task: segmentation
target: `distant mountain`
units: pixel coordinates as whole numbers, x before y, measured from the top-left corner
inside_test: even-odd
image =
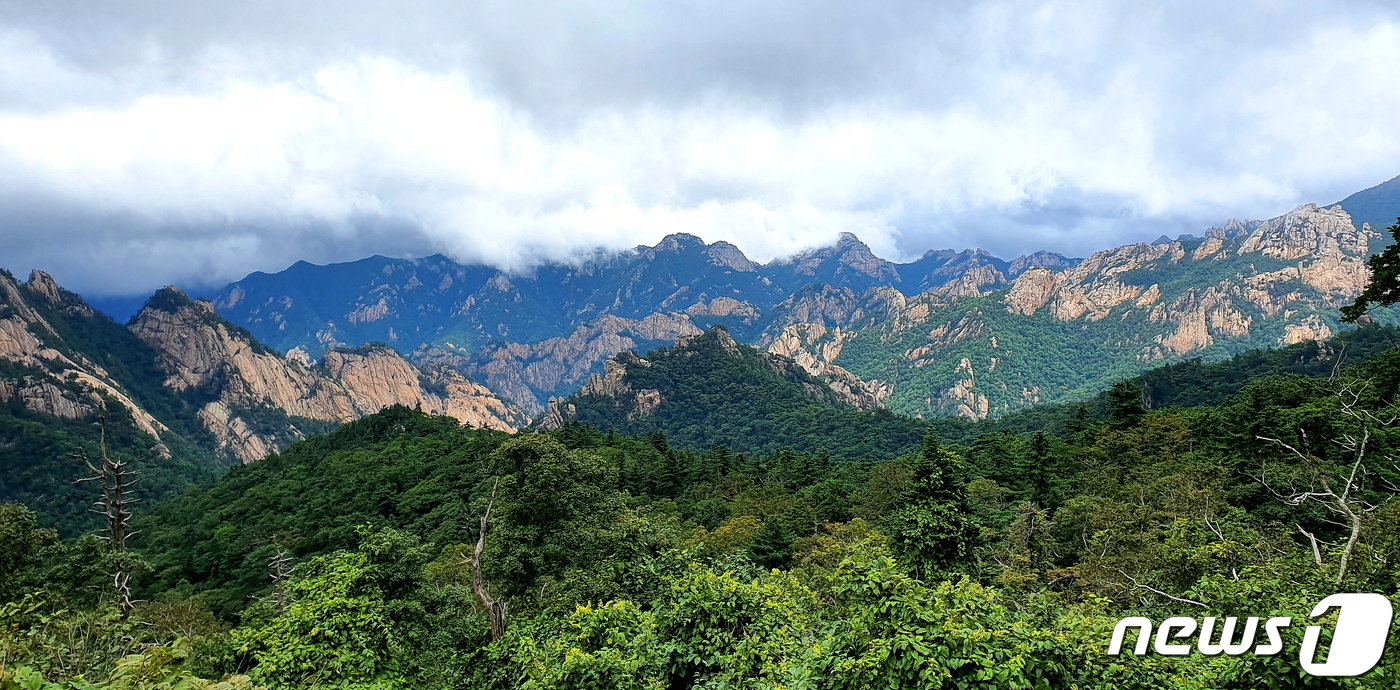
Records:
[[[864,379],[892,391],[885,403],[910,415],[985,418],[1044,402],[1082,397],[1153,366],[1191,356],[1216,358],[1256,347],[1271,347],[1327,338],[1340,329],[1337,307],[1350,301],[1368,281],[1364,261],[1380,235],[1369,228],[1357,229],[1343,208],[1308,205],[1271,221],[1235,222],[1208,232],[1206,239],[1133,245],[1097,253],[1067,270],[1028,269],[1003,290],[975,285],[971,273],[962,281],[910,298],[890,289],[875,288],[861,294],[829,295],[802,305],[803,317],[767,333],[759,342],[770,350],[795,357],[802,351],[820,362],[840,365]],[[1394,322],[1393,313],[1377,317]]]
[[[86,471],[76,452],[98,459],[103,426],[112,454],[129,459],[142,473],[142,492],[148,499],[178,490],[192,481],[213,476],[230,463],[255,461],[302,437],[398,404],[452,417],[472,425],[511,430],[528,421],[525,415],[451,367],[414,367],[389,347],[330,348],[317,364],[298,350],[284,356],[262,345],[248,332],[221,319],[207,302],[195,301],[171,287],[156,293],[127,327],[120,326],[38,270],[25,283],[0,270],[0,477],[0,501],[20,500],[37,509],[66,531],[87,523],[85,509],[95,497],[87,485],[73,485]]]
[[[131,332],[156,353],[156,364],[165,376],[163,386],[197,403],[197,418],[217,439],[217,448],[245,462],[262,458],[312,431],[357,419],[395,404],[451,416],[471,425],[510,430],[526,421],[523,415],[453,368],[434,366],[419,370],[386,345],[370,344],[352,348],[330,348],[316,364],[301,350],[293,349],[284,356],[261,344],[246,331],[223,320],[208,302],[194,301],[175,288],[167,288],[157,293],[128,326]]]
[[[917,447],[924,425],[890,413],[850,374],[825,379],[814,376],[793,360],[740,344],[720,325],[702,334],[684,337],[674,346],[656,349],[643,357],[627,351],[608,361],[602,374],[594,374],[577,394],[550,402],[549,412],[537,423],[541,429],[556,429],[574,421],[599,429],[634,435],[661,433],[673,444],[701,450],[720,445],[746,452],[823,447],[835,457],[849,459],[892,457]],[[832,387],[833,378],[842,385],[841,391]]]
[[[1374,230],[1383,231],[1396,223],[1400,218],[1400,175],[1383,183],[1351,195],[1336,204],[1346,210],[1358,227],[1368,223]]]
[[[534,416],[544,413],[547,399],[574,393],[617,352],[650,350],[723,324],[736,340],[792,358],[817,376],[832,365],[864,379],[890,408],[913,415],[987,417],[1043,402],[1083,397],[1108,383],[1162,363],[1195,356],[1217,358],[1245,350],[1327,337],[1340,329],[1335,309],[1357,295],[1366,279],[1365,258],[1385,241],[1375,224],[1400,216],[1400,177],[1325,208],[1309,205],[1269,220],[1233,220],[1200,233],[1109,249],[1082,260],[1042,251],[1006,261],[979,250],[932,250],[904,265],[879,258],[853,234],[843,234],[835,244],[760,266],[734,245],[678,234],[626,252],[597,254],[573,265],[549,264],[520,276],[435,256],[419,259],[373,258],[325,267],[301,263],[277,274],[253,274],[211,296],[217,311],[275,349],[317,356],[331,348],[381,341],[418,363],[453,367]]]
[[[896,264],[877,257],[853,235],[845,234],[836,245],[764,265],[749,260],[736,246],[723,242],[708,244],[691,235],[674,234],[655,245],[617,254],[601,254],[577,265],[544,265],[522,276],[478,266],[463,266],[441,256],[412,259],[373,258],[323,267],[300,263],[278,274],[255,273],[211,297],[219,313],[280,351],[299,349],[314,356],[333,346],[382,341],[419,362],[449,363],[533,414],[542,412],[547,398],[572,392],[608,358],[624,350],[643,350],[671,343],[715,325],[724,325],[741,340],[756,341],[775,319],[786,319],[782,305],[811,285],[854,290],[887,285],[911,295],[969,279],[979,286],[1007,287],[1008,281],[1035,266],[1068,268],[1078,261],[1044,251],[1007,262],[980,251],[932,252],[910,264]]]

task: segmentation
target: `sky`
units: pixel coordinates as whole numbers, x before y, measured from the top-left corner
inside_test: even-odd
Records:
[[[295,263],[444,253],[460,261],[520,270],[545,261],[568,261],[596,247],[622,250],[678,231],[735,243],[757,261],[786,256],[853,231],[887,259],[910,260],[928,249],[981,247],[1008,258],[1042,248],[1080,256],[1117,245],[1203,230],[1231,218],[1268,218],[1307,202],[1329,203],[1400,174],[1400,5],[1390,1],[1130,2],[998,0],[851,3],[822,0],[469,1],[451,0],[202,3],[116,0],[10,0],[0,4],[0,265],[22,276],[39,267],[82,295],[136,295],[166,284],[206,288]]]

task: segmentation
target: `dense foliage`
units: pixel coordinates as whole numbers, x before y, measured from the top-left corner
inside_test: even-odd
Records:
[[[888,458],[914,449],[924,430],[921,422],[882,410],[862,411],[842,401],[827,385],[791,362],[735,342],[723,327],[716,327],[677,346],[655,349],[642,360],[626,352],[617,359],[625,368],[626,394],[583,393],[569,398],[575,420],[598,429],[621,431],[636,435],[663,434],[671,444],[696,449],[723,446],[751,451],[773,451],[788,448],[819,449],[838,459]],[[637,410],[633,391],[656,391],[660,401],[654,410]]]
[[[72,361],[88,361],[105,371],[137,404],[166,426],[159,441],[138,430],[123,406],[107,399],[107,442],[113,454],[131,462],[141,474],[144,494],[149,500],[177,493],[195,482],[213,480],[228,464],[213,452],[214,442],[208,431],[197,423],[193,411],[201,401],[182,397],[162,385],[166,375],[158,370],[156,354],[133,334],[104,315],[90,311],[75,294],[63,292],[64,303],[54,304],[44,299],[27,300],[55,333],[44,343]],[[33,413],[17,398],[0,405],[0,501],[19,501],[31,506],[64,535],[74,536],[97,525],[98,518],[85,510],[93,499],[89,491],[73,484],[88,473],[75,452],[98,458],[101,433],[97,418],[75,421]],[[50,362],[50,370],[33,370],[10,361],[0,360],[0,379],[14,381],[46,381],[76,399],[84,399],[91,391],[81,381],[52,377],[62,371],[59,364]],[[0,303],[0,317],[7,307]]]
[[[1335,376],[1263,375],[1216,404],[1177,408],[1145,404],[1141,379],[1115,388],[1098,408],[1053,433],[989,427],[952,444],[932,433],[906,452],[842,461],[820,450],[684,450],[664,436],[620,436],[573,423],[549,434],[509,434],[461,428],[455,422],[396,407],[232,472],[219,482],[143,512],[136,552],[115,553],[91,537],[62,543],[20,505],[0,507],[0,687],[49,688],[752,688],[1138,688],[1393,687],[1400,657],[1392,648],[1377,670],[1357,679],[1325,681],[1302,676],[1295,655],[1301,630],[1287,629],[1287,653],[1271,657],[1108,657],[1103,652],[1114,623],[1125,615],[1287,615],[1302,619],[1322,596],[1340,590],[1396,594],[1400,586],[1399,469],[1400,351],[1390,349]],[[502,604],[504,633],[494,638],[483,611],[483,595]],[[112,573],[132,575],[130,594],[112,587]]]

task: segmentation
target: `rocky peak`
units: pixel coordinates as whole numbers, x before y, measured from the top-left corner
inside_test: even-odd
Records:
[[[1044,268],[1052,270],[1061,270],[1074,266],[1078,260],[1068,258],[1058,253],[1042,250],[1018,257],[1010,262],[1007,271],[1008,276],[1015,278],[1031,268]]]
[[[707,252],[712,262],[716,265],[727,267],[740,272],[756,272],[760,266],[746,257],[738,247],[730,243],[722,241],[718,241],[708,246]]]
[[[706,331],[696,335],[683,336],[677,340],[676,347],[681,349],[712,343],[717,346],[728,355],[736,357],[741,356],[742,352],[741,347],[726,328],[722,326],[714,326]]]
[[[62,304],[63,296],[61,289],[48,273],[36,269],[31,272],[26,285],[29,289],[45,299],[52,304],[57,305]]]
[[[30,291],[38,296],[51,307],[86,317],[92,317],[97,313],[77,295],[59,286],[49,273],[36,269],[31,272],[25,287]]]
[[[23,286],[8,271],[0,271],[0,360],[18,365],[35,373],[0,380],[0,403],[15,402],[32,411],[66,419],[83,419],[95,416],[105,403],[102,396],[110,398],[128,411],[138,429],[159,441],[166,427],[143,409],[128,395],[121,382],[83,353],[65,343],[50,318],[92,319],[97,315],[80,297],[59,287],[48,274],[36,270]],[[59,313],[45,316],[39,302]]]
[[[657,244],[649,249],[656,253],[677,253],[705,247],[705,242],[699,237],[686,233],[673,233],[667,235]]]
[[[1309,258],[1316,260],[1331,256],[1349,255],[1363,257],[1368,254],[1370,241],[1376,234],[1369,230],[1361,230],[1355,227],[1349,214],[1340,206],[1321,208],[1314,204],[1306,204],[1282,216],[1259,223],[1242,242],[1238,250],[1241,255],[1256,252],[1272,258],[1289,261]]]
[[[862,274],[875,278],[897,277],[897,273],[890,262],[874,255],[870,248],[854,234],[849,232],[842,232],[832,254],[833,258],[841,265]]]
[[[851,275],[859,276],[862,284],[868,284],[872,281],[879,283],[897,283],[900,279],[896,265],[873,254],[869,247],[851,232],[842,232],[835,244],[805,251],[787,259],[776,260],[768,266],[788,268],[799,276],[814,277],[837,282],[848,282]]]
[[[1006,283],[1006,276],[991,265],[982,264],[972,267],[958,279],[947,283],[933,290],[933,294],[945,297],[981,297],[991,290],[1001,289]]]
[[[523,415],[459,373],[445,369],[419,370],[386,345],[372,344],[355,348],[329,350],[318,367],[309,364],[305,355],[285,358],[257,343],[249,333],[222,320],[207,301],[193,301],[177,289],[168,288],[157,294],[130,325],[131,332],[157,352],[157,364],[167,376],[164,385],[178,392],[194,392],[198,398],[214,398],[199,411],[199,418],[217,438],[222,449],[246,462],[256,461],[280,443],[245,418],[250,411],[272,409],[288,416],[324,422],[349,422],[392,405],[403,405],[436,414],[445,414],[474,425],[510,430],[523,421]]]

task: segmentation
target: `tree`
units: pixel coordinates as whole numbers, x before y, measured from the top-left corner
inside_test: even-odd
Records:
[[[0,603],[17,596],[26,589],[34,587],[40,581],[34,567],[40,564],[42,551],[58,542],[55,530],[41,528],[34,512],[19,503],[2,503],[0,507]]]
[[[779,568],[786,564],[791,554],[791,546],[794,538],[791,532],[784,527],[778,519],[770,518],[754,536],[749,547],[749,553],[754,562],[768,569]]]
[[[499,641],[505,634],[508,603],[492,596],[484,580],[481,564],[482,554],[485,548],[487,531],[499,484],[498,480],[493,486],[491,496],[481,518],[477,542],[471,554],[465,557],[465,561],[472,571],[472,589],[487,616],[493,641]]]
[[[342,687],[348,683],[377,681],[391,683],[400,680],[404,640],[391,614],[393,609],[375,580],[375,565],[365,553],[343,551],[313,559],[297,570],[302,574],[288,584],[292,602],[286,611],[267,621],[249,624],[232,632],[232,641],[240,652],[250,655],[256,663],[250,674],[258,682],[274,687]]]
[[[1125,380],[1114,385],[1107,393],[1107,403],[1109,417],[1114,426],[1121,428],[1132,425],[1145,414],[1144,395],[1143,389],[1136,383],[1130,380]]]
[[[912,477],[901,498],[899,506],[886,522],[892,545],[897,553],[907,561],[919,576],[928,577],[941,570],[947,570],[968,558],[977,531],[968,514],[969,508],[958,457],[942,447],[936,432],[931,427],[925,435],[921,451],[914,464]]]
[[[1289,441],[1261,435],[1259,439],[1284,449],[1299,462],[1282,470],[1261,472],[1261,481],[1288,505],[1296,507],[1312,503],[1320,505],[1332,515],[1331,523],[1343,531],[1345,539],[1340,549],[1335,580],[1339,585],[1344,581],[1367,517],[1393,498],[1400,489],[1377,470],[1400,467],[1400,457],[1386,453],[1380,442],[1385,431],[1400,425],[1400,405],[1393,403],[1379,409],[1369,409],[1363,399],[1370,397],[1369,384],[1360,380],[1339,383],[1334,394],[1340,429],[1329,439],[1310,438],[1305,429],[1299,429],[1299,439]],[[1296,528],[1309,542],[1315,563],[1320,567],[1324,566],[1319,537],[1300,526]]]
[[[1400,218],[1388,229],[1393,239],[1392,244],[1383,251],[1370,257],[1367,262],[1371,272],[1371,278],[1367,286],[1353,304],[1340,309],[1345,323],[1354,323],[1364,315],[1373,306],[1388,306],[1400,302]]]
[[[99,415],[100,439],[100,460],[94,461],[87,456],[86,452],[80,450],[72,455],[83,462],[90,474],[78,480],[80,482],[96,481],[101,493],[93,511],[104,515],[107,521],[107,532],[103,537],[115,552],[126,551],[127,540],[136,534],[128,529],[131,518],[131,506],[139,500],[132,497],[132,488],[137,481],[137,472],[129,468],[127,461],[113,458],[108,449],[105,404]]]

